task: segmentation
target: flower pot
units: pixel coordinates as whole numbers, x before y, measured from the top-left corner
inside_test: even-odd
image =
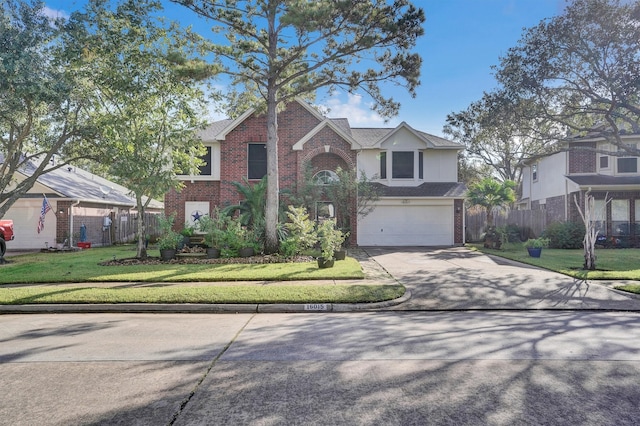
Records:
[[[318,257],[317,259],[318,267],[322,269],[323,268],[330,268],[334,266],[334,260],[336,260],[332,258],[330,259],[326,259],[322,257]]]
[[[530,257],[539,258],[541,255],[542,248],[534,248],[528,247],[527,249]]]
[[[161,260],[166,261],[170,260],[174,258],[176,254],[176,250],[174,249],[161,249],[160,252],[160,256]]]
[[[346,256],[346,250],[340,250],[335,252],[334,254],[335,260],[345,260]]]
[[[220,256],[220,249],[216,248],[207,248],[206,251],[207,258],[212,259],[219,258]]]
[[[239,256],[242,257],[250,257],[254,255],[254,249],[251,247],[244,247],[246,248],[241,248],[239,251]]]

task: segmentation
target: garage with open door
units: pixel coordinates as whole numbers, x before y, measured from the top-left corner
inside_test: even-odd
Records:
[[[450,199],[441,200],[413,198],[409,199],[380,199],[373,211],[359,221],[358,226],[358,245],[363,246],[450,246],[454,245],[454,201]]]

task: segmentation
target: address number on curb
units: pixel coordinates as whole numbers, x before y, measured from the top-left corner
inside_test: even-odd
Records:
[[[327,311],[328,309],[328,304],[305,304],[304,306],[304,310],[323,311]]]

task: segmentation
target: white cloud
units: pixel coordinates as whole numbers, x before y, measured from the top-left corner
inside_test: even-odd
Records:
[[[59,18],[68,19],[70,16],[66,11],[53,9],[47,6],[46,5],[43,9],[43,14],[50,19],[54,20]]]
[[[329,110],[328,117],[333,118],[347,118],[352,127],[394,127],[394,119],[386,124],[384,119],[370,108],[371,105],[364,103],[361,95],[346,93],[346,100],[343,94],[338,93],[333,95],[322,105]]]

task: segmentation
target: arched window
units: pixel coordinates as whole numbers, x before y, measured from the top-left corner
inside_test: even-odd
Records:
[[[317,185],[329,185],[335,183],[339,181],[338,175],[334,172],[329,170],[322,170],[314,175],[313,180]]]

